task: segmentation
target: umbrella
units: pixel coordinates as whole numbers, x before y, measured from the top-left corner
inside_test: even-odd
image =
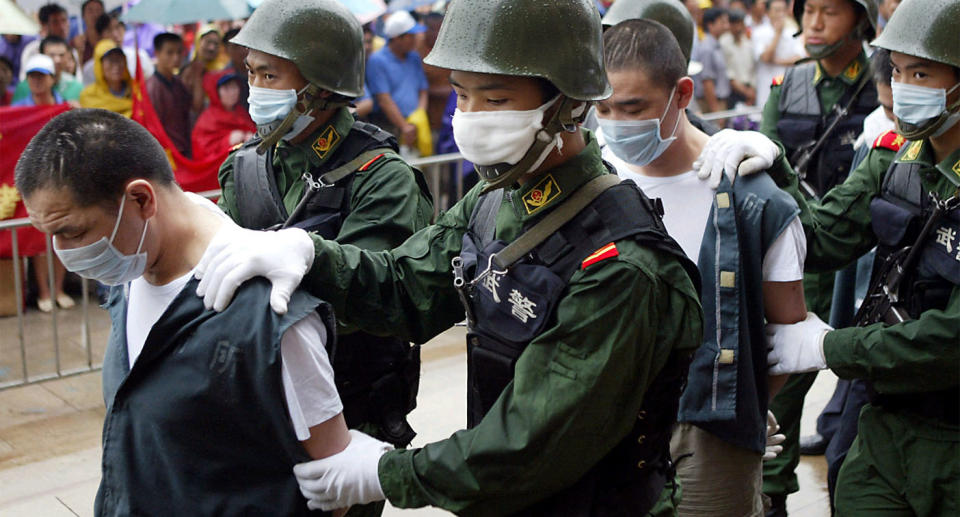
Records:
[[[11,0],[0,0],[0,34],[36,35],[39,31],[39,26],[33,18],[27,15]]]
[[[374,20],[388,10],[383,0],[338,0],[344,5],[357,17],[362,25]]]
[[[192,23],[213,20],[234,20],[249,17],[251,10],[246,0],[144,0],[130,9],[123,17],[124,22],[149,22],[167,25]]]

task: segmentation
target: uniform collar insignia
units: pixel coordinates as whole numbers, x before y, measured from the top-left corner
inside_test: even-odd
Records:
[[[549,204],[558,197],[562,192],[556,180],[551,174],[547,174],[530,190],[522,197],[524,207],[528,215],[533,214]]]
[[[910,142],[906,149],[906,150],[899,161],[915,161],[919,158],[923,145],[923,140],[918,140],[916,141]]]
[[[330,124],[312,144],[311,147],[320,160],[324,160],[330,151],[336,147],[341,138],[335,127]]]

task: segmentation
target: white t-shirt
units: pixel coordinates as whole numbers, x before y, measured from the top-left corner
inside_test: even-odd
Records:
[[[325,327],[316,313],[311,313],[288,329],[281,338],[281,375],[288,409],[298,440],[304,441],[310,437],[309,428],[326,421],[343,411],[343,407],[335,386],[333,369],[325,349],[327,338]],[[129,366],[133,367],[143,348],[146,338],[152,328],[194,274],[191,272],[164,285],[153,285],[140,277],[129,283],[126,331]],[[226,217],[215,204],[197,195],[187,193],[197,202]],[[225,224],[234,224],[227,219]]]
[[[713,203],[715,191],[709,187],[708,183],[699,179],[694,170],[670,177],[653,177],[641,175],[629,169],[624,161],[615,156],[609,148],[603,148],[603,159],[614,165],[620,177],[634,181],[648,197],[661,199],[664,209],[663,220],[668,232],[677,242],[691,260],[698,261],[703,238]],[[772,282],[787,282],[801,280],[803,275],[803,263],[806,253],[805,235],[798,217],[794,217],[788,226],[778,237],[766,252],[762,264],[762,280]]]
[[[788,67],[760,61],[760,56],[772,42],[775,35],[775,30],[768,22],[753,29],[751,39],[753,43],[754,56],[757,61],[756,68],[756,76],[757,106],[764,106],[768,97],[773,79],[785,73]],[[795,31],[786,26],[782,32],[774,54],[774,59],[784,59],[796,56],[802,56],[806,54],[802,39],[793,35]]]
[[[895,123],[887,117],[885,112],[882,106],[879,106],[865,118],[863,124],[863,131],[854,144],[854,149],[864,146],[872,146],[875,140],[883,133],[889,130],[895,130]]]

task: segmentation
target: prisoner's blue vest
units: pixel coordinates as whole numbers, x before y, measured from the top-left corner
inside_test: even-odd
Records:
[[[768,249],[799,213],[798,204],[765,174],[739,177],[733,185],[724,177],[716,193],[701,245],[698,264],[702,280],[702,303],[704,314],[704,341],[695,354],[689,370],[687,384],[680,401],[679,421],[695,424],[734,445],[759,452],[764,451],[768,394],[767,377],[767,352],[762,291],[762,261]]]
[[[696,267],[667,234],[662,222],[660,205],[649,199],[631,182],[624,182],[607,190],[571,220],[505,272],[496,272],[490,257],[504,248],[507,243],[495,239],[495,217],[501,203],[502,189],[480,197],[464,237],[460,257],[466,282],[483,275],[465,298],[468,321],[468,427],[477,425],[513,379],[515,364],[530,341],[556,323],[555,312],[571,277],[589,255],[610,242],[633,238],[642,245],[675,256],[687,271],[695,286],[699,281]],[[564,515],[568,517],[645,515],[661,493],[667,479],[672,479],[673,472],[669,454],[669,440],[677,412],[677,403],[689,360],[688,354],[674,352],[645,394],[640,415],[631,433],[574,485],[519,513],[528,517]]]
[[[316,309],[324,316],[328,335],[332,340],[335,330],[329,305],[300,291],[293,294],[286,314],[278,317],[269,306],[270,283],[261,277],[244,283],[227,309],[220,313],[204,309],[202,299],[196,295],[197,279],[187,283],[150,331],[133,369],[128,368],[125,287],[114,287],[107,304],[113,324],[103,365],[103,388],[106,410],[102,441],[103,448],[102,477],[95,504],[96,516],[162,515],[181,516],[262,515],[315,515],[321,512],[309,512],[292,471],[294,464],[311,460],[297,438],[288,414],[281,375],[280,337],[289,327]]]
[[[781,116],[777,123],[777,130],[788,157],[793,163],[799,151],[817,141],[822,133],[837,115],[835,110],[822,114],[822,106],[814,80],[817,73],[817,63],[810,62],[787,69],[782,83],[778,109]],[[821,195],[837,184],[842,183],[847,176],[855,153],[853,145],[862,131],[863,120],[879,105],[875,85],[871,82],[866,84],[850,109],[850,113],[841,121],[808,164],[806,181]],[[856,87],[850,85],[837,102],[835,108],[845,106]]]

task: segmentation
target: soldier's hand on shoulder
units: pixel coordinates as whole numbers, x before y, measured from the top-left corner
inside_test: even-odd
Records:
[[[698,158],[694,161],[693,166],[701,180],[707,180],[712,188],[717,189],[725,172],[732,183],[737,175],[744,176],[761,172],[771,167],[780,154],[780,148],[762,133],[751,131],[737,131],[730,129],[724,129],[711,137]]]
[[[237,288],[245,281],[258,276],[266,277],[272,284],[270,303],[273,310],[279,314],[285,314],[290,297],[312,265],[314,257],[314,247],[312,239],[304,230],[293,228],[276,231],[258,231],[245,229],[229,222],[220,229],[210,243],[196,269],[196,277],[201,279],[196,294],[203,297],[205,306],[218,311],[224,310],[230,302]]]

